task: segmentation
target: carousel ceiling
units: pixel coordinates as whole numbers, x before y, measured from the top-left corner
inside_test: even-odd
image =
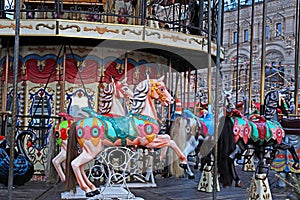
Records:
[[[207,53],[191,49],[180,48],[171,46],[167,46],[162,44],[157,44],[142,42],[130,41],[110,40],[107,43],[108,40],[104,40],[89,38],[81,38],[55,37],[45,37],[47,36],[40,37],[20,36],[20,46],[24,46],[51,45],[59,45],[84,46],[89,46],[94,47],[99,46],[123,49],[129,52],[132,51],[140,51],[162,56],[170,60],[173,69],[180,72],[198,69],[203,68],[207,68],[209,59],[213,67],[214,65],[215,58],[213,55],[210,60]],[[14,43],[14,37],[2,37],[0,41],[3,48],[8,46],[13,47]]]

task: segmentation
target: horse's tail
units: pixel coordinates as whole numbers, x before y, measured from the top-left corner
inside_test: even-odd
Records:
[[[182,151],[184,150],[186,141],[186,135],[185,128],[183,125],[183,118],[181,117],[177,117],[172,124],[172,125],[170,128],[170,136],[173,141],[174,139],[174,141]],[[178,177],[184,177],[184,171],[179,165],[181,161],[178,158],[178,157],[173,150],[171,153],[170,151],[170,173],[175,176]]]
[[[220,175],[220,181],[224,187],[227,186],[231,186],[234,178],[233,169],[232,170],[233,164],[233,160],[229,156],[234,150],[236,146],[234,142],[233,131],[233,122],[232,122],[230,117],[226,116],[224,125],[219,127],[220,129],[221,127],[221,132],[220,136],[218,140],[218,171]],[[225,119],[220,119],[223,120]]]
[[[69,136],[68,137],[67,151],[66,168],[66,182],[65,187],[66,191],[68,191],[73,190],[74,192],[76,191],[76,187],[77,181],[71,165],[71,162],[79,155],[77,146],[76,131],[76,122],[74,122],[70,127],[69,131],[68,132]]]

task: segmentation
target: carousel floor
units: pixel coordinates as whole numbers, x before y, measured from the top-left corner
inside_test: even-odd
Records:
[[[196,171],[196,178],[191,180],[184,178],[178,178],[174,177],[166,178],[161,178],[157,177],[156,180],[157,187],[137,188],[131,188],[130,191],[137,197],[147,200],[184,200],[213,199],[213,193],[198,192],[197,188],[200,177],[200,173]],[[48,185],[44,182],[40,181],[31,181],[22,186],[14,188],[12,199],[15,200],[57,200],[61,199],[61,194],[64,190],[64,186],[61,182],[53,185]],[[217,199],[238,200],[243,200],[247,199],[248,195],[247,189],[249,188],[250,180],[253,174],[252,172],[243,172],[238,168],[238,172],[244,184],[243,188],[231,187],[221,188],[221,192],[217,192]],[[278,187],[278,178],[276,178],[274,172],[270,172],[269,182],[273,199],[276,200],[297,200],[291,188],[282,188]],[[8,199],[8,192],[7,187],[0,186],[0,200],[4,200]]]

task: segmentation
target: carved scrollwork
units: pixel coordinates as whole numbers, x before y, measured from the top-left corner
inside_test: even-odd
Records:
[[[180,41],[187,42],[187,39],[185,38],[181,38],[178,36],[172,35],[168,36],[170,35],[163,35],[164,40],[165,39],[168,38],[172,40],[174,42]]]
[[[142,33],[142,31],[141,30],[137,31],[127,28],[126,28],[122,30],[122,35],[125,35],[127,31],[128,32],[132,33],[136,35],[141,35]]]
[[[100,33],[98,34],[103,34],[107,32],[110,32],[118,34],[119,32],[119,30],[117,29],[113,30],[109,29],[106,27],[101,28],[101,27],[96,26],[96,28],[92,28],[84,27],[84,31],[94,31]]]
[[[67,25],[64,27],[63,25],[59,25],[59,29],[61,30],[65,30],[75,28],[78,33],[79,31],[80,33],[81,29],[78,25]]]
[[[41,28],[39,27],[44,27],[50,29],[50,30],[54,30],[55,29],[55,25],[53,23],[51,26],[47,24],[40,23],[36,25],[36,30],[39,30]]]
[[[16,24],[12,23],[9,25],[4,25],[0,24],[0,29],[10,28],[14,30],[15,30],[15,25]]]
[[[161,39],[161,36],[159,32],[150,32],[146,31],[146,36],[150,36],[155,35],[153,36],[157,35],[157,38],[160,39]]]

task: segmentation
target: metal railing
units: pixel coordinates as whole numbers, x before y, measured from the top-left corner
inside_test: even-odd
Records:
[[[208,11],[207,0],[203,1],[201,6],[196,0],[177,0],[175,4],[172,4],[171,1],[165,1],[155,0],[153,1],[139,0],[58,0],[23,0],[21,6],[21,19],[58,19],[77,20],[102,23],[111,23],[137,25],[143,25],[158,28],[163,28],[183,33],[199,35],[205,35],[208,33],[207,28]],[[0,18],[4,19],[6,18],[13,19],[15,16],[14,0],[0,0]],[[217,17],[216,13],[217,7],[213,6],[211,9],[212,17],[212,27],[217,27]],[[216,30],[213,30],[212,37],[216,36]],[[215,0],[213,5],[217,5],[218,0]]]

